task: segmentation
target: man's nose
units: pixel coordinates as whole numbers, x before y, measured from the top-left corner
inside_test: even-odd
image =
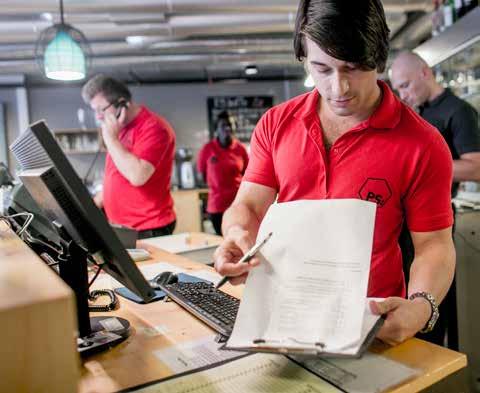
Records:
[[[341,74],[337,73],[333,76],[332,88],[334,95],[338,98],[342,97],[348,92],[349,88],[349,82],[347,78]]]

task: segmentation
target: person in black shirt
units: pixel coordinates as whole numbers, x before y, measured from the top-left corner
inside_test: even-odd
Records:
[[[416,54],[411,52],[403,52],[396,57],[391,68],[391,80],[393,88],[399,93],[401,99],[418,111],[423,118],[438,129],[445,139],[450,149],[453,160],[453,170],[452,199],[457,194],[459,181],[480,181],[480,133],[478,125],[478,114],[472,106],[452,93],[450,89],[445,88],[436,81],[433,72],[424,60]],[[452,349],[458,349],[458,334],[456,314],[455,280],[440,307],[440,317],[434,330],[420,337],[443,346],[446,330],[448,333],[448,347]],[[399,240],[402,252],[405,274],[408,281],[409,268],[414,255],[414,251],[409,232],[405,225]]]

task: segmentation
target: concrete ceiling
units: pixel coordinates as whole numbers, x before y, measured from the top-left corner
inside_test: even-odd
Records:
[[[303,67],[294,60],[292,45],[292,34],[298,0],[102,0],[64,0],[64,10],[65,22],[82,31],[88,39],[92,52],[90,74],[105,72],[127,81],[146,83],[152,82],[211,81],[242,78],[259,79],[295,79],[304,77]],[[9,78],[19,81],[18,75],[24,75],[28,84],[53,83],[42,76],[35,60],[35,43],[42,30],[60,21],[59,4],[57,0],[11,0],[0,3],[0,84],[8,83]],[[431,7],[431,0],[383,0],[391,35],[392,50],[415,47],[429,36],[431,26],[429,14]],[[256,65],[259,72],[253,76],[246,76],[244,70],[247,65]]]

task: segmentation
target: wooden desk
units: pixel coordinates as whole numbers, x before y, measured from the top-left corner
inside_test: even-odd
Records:
[[[115,313],[128,319],[135,330],[129,339],[106,353],[95,355],[83,363],[80,393],[111,392],[169,376],[170,372],[155,357],[152,352],[166,347],[212,335],[212,330],[172,302],[156,302],[145,305],[136,304],[122,298],[120,309]],[[373,351],[422,371],[418,377],[390,391],[396,393],[417,392],[432,385],[466,366],[466,356],[462,354],[416,339],[412,339],[400,345],[392,348],[379,343],[374,347]],[[152,248],[148,248],[155,260],[167,261],[188,270],[210,269],[206,266],[194,263],[183,257]],[[228,284],[223,289],[234,296],[241,297],[242,287],[234,287]],[[162,334],[152,335],[147,333],[147,328],[158,327]]]

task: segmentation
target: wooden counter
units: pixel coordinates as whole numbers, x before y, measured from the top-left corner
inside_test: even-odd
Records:
[[[78,357],[74,346],[73,333],[72,293],[48,267],[22,242],[10,231],[0,227],[0,323],[2,347],[0,391],[11,392],[73,392],[78,372]],[[131,336],[124,342],[106,352],[91,356],[82,362],[79,392],[84,393],[113,392],[169,376],[173,373],[155,356],[154,351],[178,345],[189,341],[214,336],[213,331],[174,303],[160,301],[143,305],[120,298],[120,308],[114,312],[104,314],[121,316],[129,320],[133,328]],[[421,371],[415,378],[391,390],[396,393],[417,392],[430,386],[466,367],[466,356],[462,354],[416,339],[411,339],[400,345],[391,348],[378,342],[371,350]],[[154,257],[150,260],[139,264],[147,264],[156,261],[166,261],[190,271],[208,269],[206,265],[195,263],[181,256],[147,246]],[[226,284],[222,290],[240,298],[243,286],[236,287]],[[442,389],[442,393],[459,391]]]
[[[75,391],[79,377],[79,359],[75,344],[76,315],[73,292],[42,260],[9,229],[5,223],[0,221],[0,380],[0,392],[32,392],[59,393]]]
[[[110,392],[170,376],[170,372],[153,356],[153,351],[180,343],[213,335],[212,330],[178,306],[172,302],[156,302],[145,305],[136,304],[121,298],[121,308],[115,313],[128,318],[135,328],[133,335],[124,343],[106,353],[94,356],[83,364],[81,393]],[[417,392],[432,385],[466,366],[466,356],[462,354],[416,339],[411,339],[395,347],[389,347],[379,342],[374,346],[373,351],[421,371],[419,376],[390,391],[396,393]],[[194,263],[179,255],[175,255],[152,247],[148,247],[155,261],[167,261],[188,270],[210,269],[206,266]],[[222,289],[235,296],[241,297],[243,286],[234,287],[227,283]],[[152,336],[147,333],[152,327],[164,333]]]

